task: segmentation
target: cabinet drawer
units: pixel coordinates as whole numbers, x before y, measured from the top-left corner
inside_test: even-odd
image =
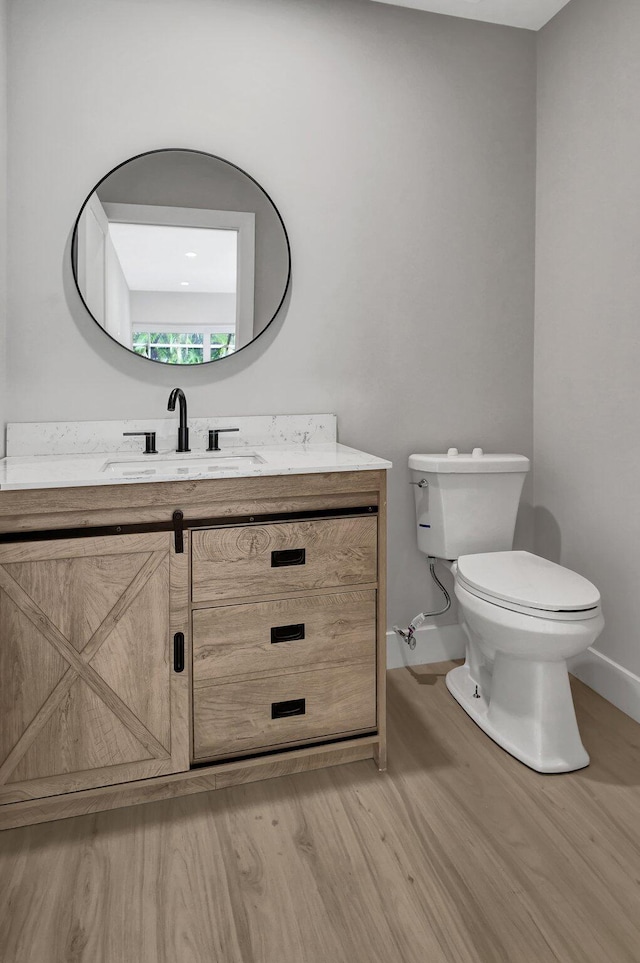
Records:
[[[375,659],[376,643],[376,591],[366,591],[233,605],[193,611],[193,680],[196,687],[231,677],[278,673],[284,670],[315,668],[321,663],[352,663]]]
[[[278,595],[290,592],[375,582],[377,575],[377,517],[366,516],[303,521],[197,530],[192,533],[192,597],[194,602],[215,601],[220,599]]]
[[[251,751],[318,740],[349,732],[374,729],[376,724],[375,683],[375,663],[373,659],[368,663],[355,666],[338,666],[274,677],[265,677],[234,683],[227,683],[198,688],[194,692],[194,757],[196,761],[240,755]]]

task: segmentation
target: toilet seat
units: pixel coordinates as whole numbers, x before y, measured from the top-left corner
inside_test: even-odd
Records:
[[[461,587],[473,595],[496,605],[536,617],[560,621],[573,621],[598,617],[600,610],[600,596],[598,590],[588,580],[574,572],[548,560],[524,551],[512,551],[461,556],[458,560],[456,577]]]

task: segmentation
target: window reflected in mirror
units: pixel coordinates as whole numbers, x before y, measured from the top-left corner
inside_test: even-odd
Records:
[[[86,200],[76,222],[73,244],[73,274],[82,299],[94,320],[117,342],[141,357],[164,364],[195,365],[221,360],[246,346],[259,336],[278,312],[287,289],[290,270],[289,244],[281,217],[268,196],[251,177],[224,160],[194,151],[171,150],[151,152],[126,162],[104,178]]]
[[[199,364],[224,357],[235,351],[235,336],[234,332],[222,334],[190,330],[189,332],[149,331],[137,329],[133,331],[132,340],[133,350],[138,354],[153,360],[173,364]]]

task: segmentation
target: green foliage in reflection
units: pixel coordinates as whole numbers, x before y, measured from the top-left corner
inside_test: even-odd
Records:
[[[235,348],[235,335],[232,333],[228,334],[211,334],[211,360],[221,358],[233,352]]]
[[[233,352],[235,347],[235,334],[204,334],[200,332],[163,333],[145,332],[133,332],[133,348],[134,352],[155,361],[171,364],[199,364],[208,359],[208,340],[210,336],[211,354],[211,361],[223,357]]]
[[[198,333],[170,333],[136,332],[133,336],[133,350],[137,353],[156,361],[174,364],[200,364],[203,360],[203,335]]]

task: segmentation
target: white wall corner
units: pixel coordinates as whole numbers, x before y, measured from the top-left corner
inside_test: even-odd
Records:
[[[589,648],[586,652],[575,657],[568,662],[571,673],[615,706],[635,720],[640,723],[640,678],[636,675],[593,648]]]
[[[389,669],[412,665],[426,664],[464,658],[465,652],[465,637],[460,623],[440,626],[435,625],[423,626],[415,632],[416,644],[415,650],[410,650],[408,645],[392,631],[387,632],[387,668]]]

